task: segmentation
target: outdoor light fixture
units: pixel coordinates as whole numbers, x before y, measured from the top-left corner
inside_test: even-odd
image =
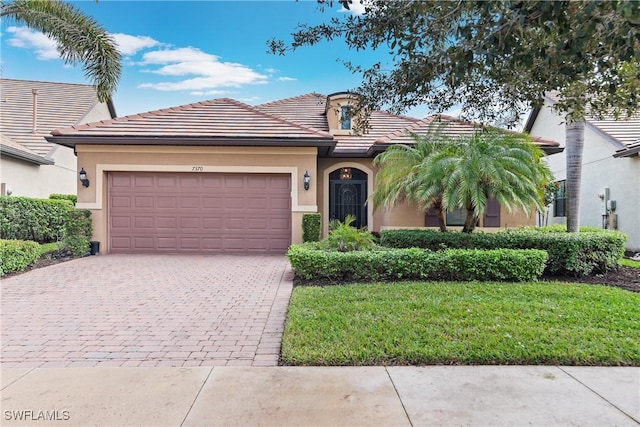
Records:
[[[83,186],[85,187],[89,187],[90,183],[89,179],[87,178],[87,174],[85,170],[82,167],[79,173],[79,178],[82,183]]]
[[[303,180],[304,184],[304,188],[305,190],[309,190],[310,186],[310,176],[307,170],[304,175],[304,179]]]
[[[340,173],[339,176],[340,180],[351,180],[352,178],[352,172],[351,168],[347,167],[344,167],[340,169]]]

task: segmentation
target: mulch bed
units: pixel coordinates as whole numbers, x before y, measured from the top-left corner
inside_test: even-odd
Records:
[[[564,276],[543,276],[543,280],[553,281],[574,282],[593,284],[597,284],[618,287],[627,290],[640,293],[640,269],[628,267],[619,266],[617,270],[612,270],[602,274],[598,274],[584,277]]]

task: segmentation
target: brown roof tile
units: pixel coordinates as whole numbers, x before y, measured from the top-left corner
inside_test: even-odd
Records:
[[[473,134],[476,130],[486,128],[486,126],[441,114],[433,115],[421,120],[406,128],[395,132],[375,141],[376,144],[380,144],[413,143],[413,139],[410,133],[419,134],[423,134],[433,129],[437,129],[445,135],[455,137]],[[532,137],[533,141],[542,147],[558,147],[559,143],[557,141],[536,137]],[[511,133],[517,133],[513,131],[501,129],[501,131]]]
[[[57,137],[61,136],[82,137],[100,136],[119,137],[123,136],[130,137],[206,138],[253,138],[257,139],[268,138],[312,138],[331,139],[330,133],[286,120],[235,100],[227,98],[222,98],[122,117],[115,119],[54,130],[51,134]]]
[[[257,109],[266,113],[284,118],[284,119],[327,132],[329,131],[328,125],[325,114],[326,96],[318,93],[310,93],[303,95],[284,99],[256,106]]]
[[[13,142],[19,144],[31,152],[44,157],[48,156],[55,145],[49,142],[45,138],[53,129],[70,126],[81,122],[85,115],[89,112],[99,103],[93,86],[89,85],[7,79],[0,79],[0,131]],[[37,130],[33,133],[33,89],[37,89]]]

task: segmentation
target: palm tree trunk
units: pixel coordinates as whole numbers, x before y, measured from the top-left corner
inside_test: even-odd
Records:
[[[447,232],[446,219],[446,212],[443,206],[441,196],[433,202],[432,207],[435,210],[437,219],[439,224],[439,228],[441,232]]]
[[[471,233],[474,231],[476,223],[477,223],[478,219],[474,212],[474,210],[471,206],[471,208],[467,207],[467,213],[462,231],[464,233]]]
[[[582,162],[584,142],[585,123],[584,119],[574,121],[568,120],[566,126],[566,145],[565,149],[566,157],[566,192],[567,232],[578,232],[580,227],[580,197]]]

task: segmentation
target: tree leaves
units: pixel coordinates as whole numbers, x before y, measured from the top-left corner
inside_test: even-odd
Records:
[[[65,63],[74,65],[81,62],[86,77],[92,79],[96,89],[98,98],[102,103],[108,100],[115,89],[121,74],[121,56],[112,37],[93,19],[85,15],[72,4],[56,0],[15,0],[1,2],[0,16],[10,18],[18,22],[22,22],[32,29],[42,32],[56,42],[58,51]]]

